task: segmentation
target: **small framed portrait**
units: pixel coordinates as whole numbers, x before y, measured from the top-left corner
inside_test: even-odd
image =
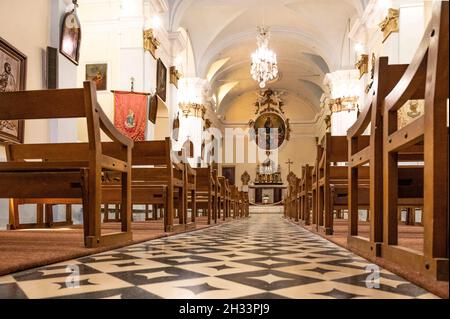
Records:
[[[22,91],[26,89],[26,79],[27,57],[7,42],[0,37],[0,93],[7,92]],[[8,121],[0,119],[0,142],[23,143],[24,129],[24,121],[20,120]]]
[[[81,36],[81,26],[80,21],[77,15],[75,9],[73,11],[66,13],[63,18],[61,34],[60,45],[60,53],[63,55],[76,65],[80,64],[79,63],[80,50]]]
[[[107,79],[108,75],[107,72],[108,66],[105,62],[100,64],[86,64],[86,81],[93,81],[96,85],[97,92],[98,91],[106,91],[107,89]]]
[[[165,102],[166,102],[167,94],[167,69],[165,65],[163,63],[161,59],[158,59],[157,64],[157,81],[156,94]]]

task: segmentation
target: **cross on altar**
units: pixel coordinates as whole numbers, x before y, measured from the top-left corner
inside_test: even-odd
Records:
[[[294,164],[294,162],[292,162],[289,158],[288,160],[285,164],[289,165],[288,166],[288,171],[290,174],[291,170],[291,164]]]

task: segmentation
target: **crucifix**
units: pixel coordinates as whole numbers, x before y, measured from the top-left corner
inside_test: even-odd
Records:
[[[288,173],[292,172],[291,171],[291,164],[294,164],[294,162],[292,162],[289,158],[288,160],[285,164],[289,165],[288,166]]]
[[[135,78],[133,77],[130,78],[131,84],[131,92],[134,92],[134,84]]]

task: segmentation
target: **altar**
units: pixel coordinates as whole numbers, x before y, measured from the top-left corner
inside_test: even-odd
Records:
[[[285,186],[281,177],[281,171],[280,166],[276,166],[272,161],[268,160],[262,164],[257,166],[256,176],[255,180],[253,184],[249,185],[249,197],[251,202],[255,204],[262,205],[268,205],[281,203],[283,201],[287,187]]]
[[[287,187],[283,185],[275,185],[262,184],[258,185],[249,185],[249,198],[253,199],[253,203],[260,205],[265,205],[281,203],[283,201]]]

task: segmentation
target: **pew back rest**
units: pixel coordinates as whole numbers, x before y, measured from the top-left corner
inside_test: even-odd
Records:
[[[195,168],[196,174],[197,174],[196,181],[197,188],[200,190],[208,189],[212,187],[212,177],[213,172],[211,167],[209,166],[210,167],[200,168]]]
[[[171,142],[169,137],[164,140],[158,141],[143,141],[135,142],[135,145],[133,149],[133,157],[132,161],[133,165],[143,165],[166,166],[171,166],[172,162],[171,153]]]
[[[116,158],[126,161],[127,153],[122,146],[132,147],[134,143],[118,131],[110,121],[98,103],[95,85],[92,81],[86,81],[83,88],[75,89],[24,91],[0,93],[0,120],[6,120],[10,121],[17,120],[74,118],[86,118],[88,137],[88,143],[64,143],[64,151],[61,150],[61,144],[38,144],[6,145],[7,156],[9,161],[39,160],[46,161],[65,161],[88,160],[94,152],[97,159],[102,153],[102,144],[100,138],[100,129],[116,143],[115,147],[121,146]]]

